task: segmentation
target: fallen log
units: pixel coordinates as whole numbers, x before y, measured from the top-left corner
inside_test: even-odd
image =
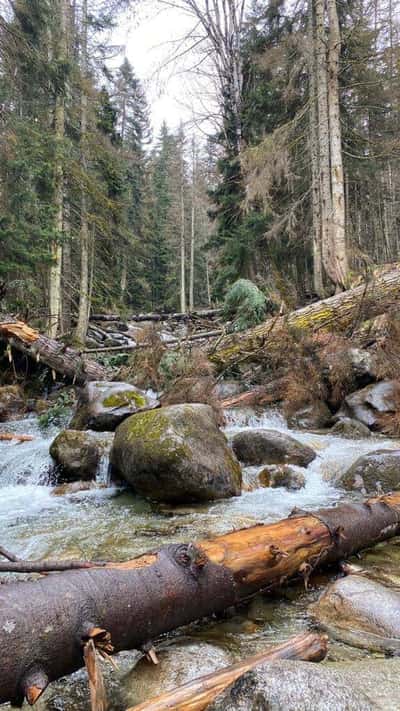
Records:
[[[38,362],[42,362],[50,368],[74,383],[81,385],[90,380],[107,380],[107,372],[105,368],[94,361],[86,359],[82,353],[42,334],[24,322],[9,317],[0,315],[0,338],[8,342],[12,347]]]
[[[345,331],[351,327],[356,328],[361,322],[384,313],[397,304],[400,297],[400,265],[393,265],[391,271],[371,279],[365,284],[302,308],[283,316],[271,318],[259,325],[242,333],[228,336],[219,341],[217,348],[210,349],[209,356],[212,362],[223,368],[245,360],[250,360],[268,349],[268,344],[283,330],[294,330],[306,333],[321,331]]]
[[[188,321],[192,319],[204,319],[217,317],[222,314],[222,309],[206,309],[185,313],[161,313],[133,314],[124,319],[123,320],[120,314],[92,314],[90,317],[90,321],[102,322],[115,322],[124,320],[139,323],[149,321],[153,322],[170,321]]]
[[[24,442],[34,441],[34,436],[14,433],[0,433],[0,441],[14,441],[14,440],[21,443]]]
[[[184,336],[181,338],[173,338],[163,342],[164,347],[168,347],[201,340],[207,340],[221,336],[224,333],[222,329],[212,331],[202,332],[188,336]],[[150,343],[139,343],[134,345],[108,346],[101,346],[100,343],[98,348],[92,348],[81,351],[86,354],[94,353],[115,352],[123,353],[126,352],[149,348],[154,348],[154,344]]]
[[[327,653],[327,637],[312,633],[304,633],[290,639],[283,643],[231,666],[191,681],[180,687],[149,700],[130,709],[127,711],[165,711],[170,708],[176,711],[203,711],[226,689],[245,673],[268,661],[281,660],[298,660],[314,662],[322,661]]]
[[[0,703],[8,701],[18,705],[26,698],[37,698],[51,681],[77,670],[83,665],[83,647],[91,638],[98,649],[107,641],[107,650],[112,645],[115,651],[143,647],[160,635],[200,618],[219,613],[261,591],[267,591],[301,575],[306,583],[316,566],[344,559],[355,552],[400,533],[400,492],[359,503],[344,503],[332,508],[310,512],[294,511],[289,518],[269,525],[259,525],[195,544],[174,544],[124,563],[109,564],[105,567],[59,573],[34,582],[14,583],[0,586],[0,640],[7,653],[0,656]]]

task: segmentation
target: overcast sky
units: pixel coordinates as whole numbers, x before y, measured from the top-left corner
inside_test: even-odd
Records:
[[[177,63],[169,61],[180,38],[184,36],[192,26],[193,22],[186,14],[174,9],[161,10],[154,9],[155,2],[148,2],[132,15],[127,17],[118,33],[118,42],[126,47],[126,54],[134,68],[136,74],[144,84],[151,112],[154,134],[158,133],[161,123],[165,119],[171,128],[176,128],[181,121],[191,124],[194,84],[183,71],[184,67],[183,61]]]

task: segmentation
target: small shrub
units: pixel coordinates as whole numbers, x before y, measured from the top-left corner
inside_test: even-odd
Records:
[[[267,299],[263,292],[252,282],[246,279],[238,279],[233,285],[226,295],[224,307],[224,318],[233,321],[233,327],[235,331],[240,331],[245,330],[260,323],[265,319],[267,311]]]
[[[38,419],[39,426],[44,429],[48,428],[51,425],[64,425],[70,414],[70,409],[74,402],[73,392],[69,391],[65,391],[60,393],[55,402],[47,411],[39,416]]]

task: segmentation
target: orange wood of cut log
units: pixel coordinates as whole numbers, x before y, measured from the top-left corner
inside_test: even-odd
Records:
[[[177,711],[204,711],[217,697],[221,693],[246,672],[268,661],[287,659],[318,662],[325,658],[327,651],[327,637],[312,633],[304,633],[234,665],[191,681],[180,687],[153,698],[128,710],[129,711],[166,711],[170,709]]]
[[[12,321],[8,322],[0,322],[0,336],[3,336],[8,339],[11,337],[15,337],[27,344],[34,343],[40,337],[40,333],[35,329],[31,328],[29,325],[22,321]]]
[[[27,435],[12,433],[0,433],[0,441],[12,441],[14,440],[20,442],[24,442],[33,441],[34,437],[31,435]]]

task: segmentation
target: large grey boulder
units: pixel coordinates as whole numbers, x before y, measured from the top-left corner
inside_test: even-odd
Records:
[[[338,415],[348,416],[356,419],[375,431],[380,429],[379,414],[395,412],[398,410],[397,400],[398,392],[398,381],[381,381],[381,382],[369,385],[364,388],[349,395],[345,398],[345,402]]]
[[[392,589],[361,575],[350,575],[336,581],[327,588],[317,602],[309,607],[309,611],[312,616],[322,628],[335,638],[351,645],[376,651],[394,652],[398,654],[400,650],[400,594],[398,590]]]
[[[366,493],[373,493],[382,491],[387,493],[400,487],[400,450],[389,450],[384,449],[371,452],[360,457],[354,463],[336,482],[336,484],[348,490],[365,490]]]
[[[278,431],[266,429],[255,429],[253,430],[246,430],[235,435],[232,441],[232,447],[238,459],[246,465],[277,464],[285,464],[287,463],[305,467],[316,458],[316,454],[311,447],[304,445],[294,438],[284,433]]]
[[[99,437],[95,432],[72,430],[64,430],[55,438],[50,447],[50,454],[56,463],[60,478],[66,481],[86,481],[95,478],[102,458],[108,455],[111,448],[113,435]]]
[[[201,404],[182,404],[170,406],[136,415],[126,420],[117,429],[111,456],[113,468],[132,486],[137,493],[154,500],[172,502],[206,501],[240,495],[241,487],[241,467],[229,448],[224,434],[218,429],[212,407]]]
[[[94,381],[86,384],[80,393],[76,411],[70,423],[71,429],[79,430],[90,429],[97,431],[114,431],[121,422],[134,414],[158,407],[160,402],[128,383],[118,382]]]
[[[319,664],[296,661],[278,661],[266,663],[243,675],[223,693],[218,696],[216,701],[208,707],[208,711],[399,711],[398,683],[400,664],[400,659],[380,660],[373,659],[359,662]]]

